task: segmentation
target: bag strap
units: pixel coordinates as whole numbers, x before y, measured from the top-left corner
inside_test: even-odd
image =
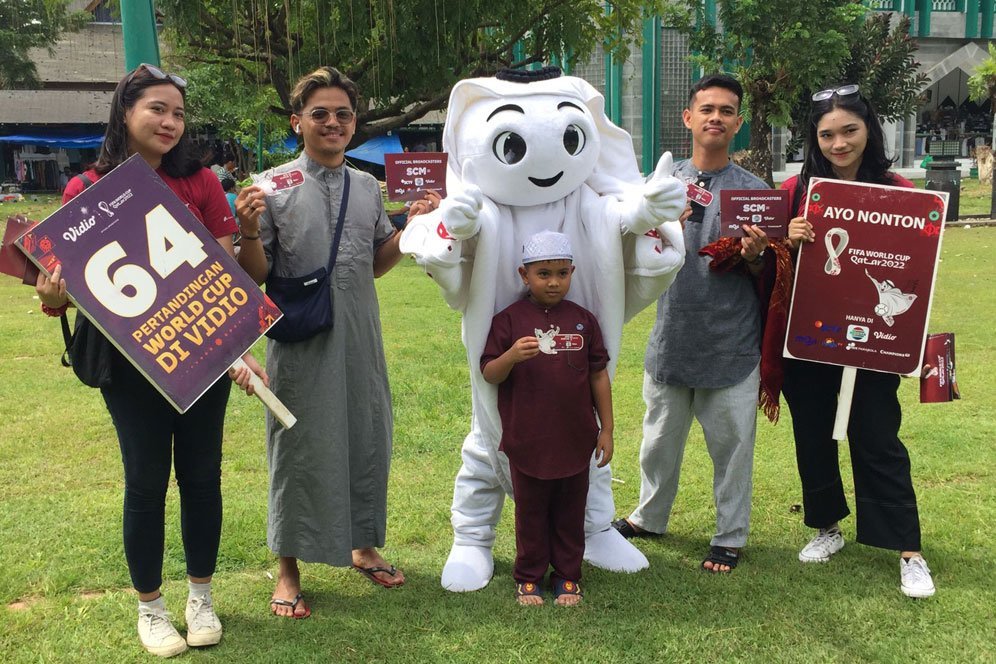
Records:
[[[73,336],[70,331],[68,320],[66,313],[63,313],[60,318],[62,333],[64,340],[65,348],[60,361],[63,367],[70,367],[71,363],[69,357],[69,349],[71,345]]]
[[[331,275],[336,260],[342,232],[348,200],[350,188],[350,180],[348,167],[343,166],[344,181],[340,206],[338,214],[337,224],[330,256],[327,272]]]
[[[69,351],[74,335],[70,332],[67,314],[63,312],[60,317],[60,321],[65,347],[60,362],[63,367],[70,367],[71,363],[69,357]],[[73,176],[83,184],[84,190],[93,184],[93,181],[83,173]]]

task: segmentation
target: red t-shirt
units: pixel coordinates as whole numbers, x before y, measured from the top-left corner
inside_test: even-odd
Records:
[[[537,335],[543,347],[556,350],[555,354],[542,352],[530,359],[515,365],[506,380],[498,386],[498,407],[503,430],[500,448],[519,471],[536,479],[556,479],[575,475],[587,468],[597,442],[598,430],[589,375],[605,368],[609,360],[597,320],[593,314],[567,299],[548,309],[527,298],[514,303],[495,316],[481,360],[481,368],[508,350],[518,338]]]
[[[174,178],[168,175],[161,169],[157,169],[156,173],[185,204],[192,214],[217,238],[236,233],[238,229],[220,182],[213,172],[205,167],[191,175],[183,178]],[[72,177],[63,193],[62,203],[65,204],[84,190],[84,186],[79,177]],[[95,184],[101,176],[92,169],[83,173]]]
[[[796,187],[799,177],[798,175],[793,175],[782,183],[780,188],[789,191],[789,208],[794,216],[803,216],[803,212],[801,205],[797,205],[794,199]],[[888,174],[892,180],[891,186],[911,188],[916,188],[913,182],[895,173]]]

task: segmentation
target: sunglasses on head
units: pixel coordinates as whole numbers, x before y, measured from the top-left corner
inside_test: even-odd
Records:
[[[128,77],[128,84],[142,71],[146,72],[153,78],[164,81],[168,80],[181,89],[187,88],[187,81],[183,78],[173,74],[168,74],[152,64],[143,63]]]
[[[333,114],[339,124],[349,124],[355,117],[355,112],[349,109],[342,108],[334,111],[319,107],[309,111],[300,114],[310,116],[313,121],[319,124],[324,124]]]
[[[812,101],[816,102],[828,100],[835,95],[839,97],[845,97],[854,95],[859,92],[859,86],[856,84],[848,84],[835,88],[827,89],[817,92],[812,95]]]

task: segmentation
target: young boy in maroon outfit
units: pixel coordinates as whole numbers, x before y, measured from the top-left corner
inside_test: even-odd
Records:
[[[481,361],[482,376],[490,383],[498,385],[498,406],[503,429],[500,448],[509,458],[515,505],[517,555],[514,570],[517,601],[526,606],[543,604],[542,583],[548,568],[552,565],[551,581],[557,606],[571,606],[581,601],[581,564],[584,551],[584,518],[591,453],[597,451],[600,467],[610,462],[613,453],[611,388],[607,370],[608,358],[597,320],[592,313],[565,298],[575,268],[567,236],[547,231],[532,236],[523,247],[523,266],[517,269],[529,294],[495,315]]]

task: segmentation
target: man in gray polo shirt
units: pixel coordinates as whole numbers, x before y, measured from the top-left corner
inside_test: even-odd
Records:
[[[767,189],[765,183],[729,160],[729,147],[743,122],[739,112],[743,91],[737,80],[725,75],[709,75],[694,84],[682,119],[692,135],[692,158],[676,165],[673,173],[703,191],[684,223],[686,261],[672,286],[659,299],[657,317],[646,351],[643,394],[646,405],[641,450],[641,503],[631,515],[612,524],[626,537],[665,533],[677,490],[683,453],[693,416],[700,422],[714,467],[714,496],[717,512],[717,527],[702,569],[714,572],[729,572],[736,566],[748,535],[752,484],[752,469],[759,381],[761,310],[755,283],[765,273],[767,238],[757,227],[746,227],[740,250],[743,262],[739,268],[726,272],[709,271],[710,256],[699,256],[699,250],[720,238],[719,193],[722,189]]]

